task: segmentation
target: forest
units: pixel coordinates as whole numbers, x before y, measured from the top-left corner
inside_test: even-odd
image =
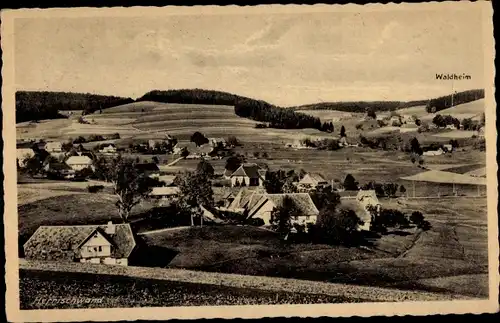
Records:
[[[425,105],[427,102],[427,100],[419,100],[417,101],[411,101],[407,102],[401,101],[363,101],[341,102],[325,102],[291,107],[291,109],[296,110],[333,110],[356,113],[365,113],[368,109],[376,111],[391,111],[403,108],[407,108],[420,105]]]
[[[426,106],[426,111],[430,113],[434,113],[451,107],[457,105],[473,101],[484,98],[485,93],[483,89],[474,89],[455,93],[452,98],[452,94],[445,96],[440,97],[433,99],[431,99]]]
[[[28,121],[35,121],[47,119],[65,118],[58,112],[62,110],[83,110],[83,114],[88,114],[98,110],[119,105],[133,102],[133,99],[113,96],[98,95],[85,93],[57,92],[41,91],[18,91],[15,96],[16,102],[16,123]]]

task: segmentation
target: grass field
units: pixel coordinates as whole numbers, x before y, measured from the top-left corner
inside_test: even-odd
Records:
[[[253,289],[160,280],[135,278],[118,276],[75,273],[67,273],[43,271],[20,270],[20,297],[21,309],[105,308],[134,307],[198,306],[214,305],[231,305],[286,304],[333,303],[360,302],[360,300],[332,296],[301,293],[291,293],[276,291],[268,291]],[[63,299],[80,298],[84,297],[96,301],[91,303],[69,304],[59,304],[56,300]],[[46,303],[39,303],[41,299],[50,301]]]

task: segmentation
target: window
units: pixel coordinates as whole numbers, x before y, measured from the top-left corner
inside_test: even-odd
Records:
[[[102,246],[99,246],[98,249],[99,252],[102,252]]]
[[[97,250],[97,248],[96,247],[93,248],[94,250],[95,253]]]

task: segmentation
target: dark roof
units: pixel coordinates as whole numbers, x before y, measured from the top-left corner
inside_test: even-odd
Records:
[[[67,260],[72,261],[78,254],[78,246],[91,235],[95,230],[99,229],[114,246],[112,249],[112,257],[117,258],[127,258],[136,246],[134,235],[129,224],[113,224],[115,227],[115,234],[108,236],[105,232],[107,225],[54,226],[40,226],[31,237],[24,245],[24,249],[25,257],[29,259],[50,260]]]
[[[257,202],[250,206],[249,215],[252,216],[269,200],[276,206],[282,205],[285,197],[292,199],[296,206],[299,210],[302,215],[318,215],[319,211],[308,193],[289,193],[285,194],[261,194],[258,198]]]
[[[143,163],[141,164],[137,164],[136,167],[138,170],[143,171],[159,171],[159,168],[157,164],[153,163]]]
[[[247,165],[242,165],[230,176],[246,176],[250,178],[258,178],[262,177],[262,174],[258,171],[261,170],[259,166],[255,164],[249,164]]]

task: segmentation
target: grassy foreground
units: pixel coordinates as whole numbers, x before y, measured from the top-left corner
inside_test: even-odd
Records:
[[[20,295],[21,309],[82,308],[149,307],[227,305],[255,305],[331,303],[360,302],[360,300],[334,296],[259,290],[174,281],[136,278],[121,276],[42,271],[20,270]],[[61,301],[81,298],[86,297],[81,303],[67,304]]]

